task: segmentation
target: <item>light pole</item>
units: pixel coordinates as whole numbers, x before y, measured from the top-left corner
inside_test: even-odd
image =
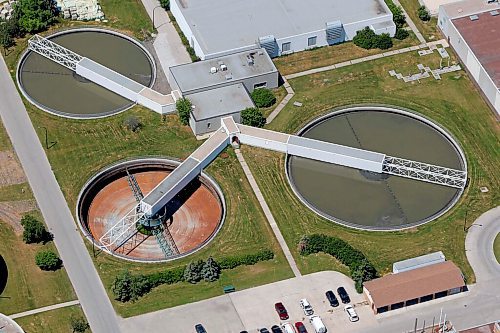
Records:
[[[152,19],[153,29],[156,29],[155,24],[155,10],[158,8],[162,8],[162,6],[161,5],[157,5],[157,6],[153,8],[152,13]]]

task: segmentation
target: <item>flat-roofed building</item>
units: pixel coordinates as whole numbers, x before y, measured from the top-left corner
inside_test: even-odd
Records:
[[[466,68],[469,74],[480,88],[488,103],[496,113],[500,115],[500,21],[500,3],[486,0],[466,0],[440,6],[439,10],[438,25]]]
[[[393,264],[393,273],[399,273],[411,270],[442,262],[444,262],[446,259],[444,255],[441,251],[436,252],[420,256],[397,262]]]
[[[355,1],[333,0],[316,0],[312,1],[296,0],[215,0],[211,1],[201,0],[171,0],[170,5],[171,11],[190,44],[201,59],[208,59],[263,46],[272,57],[316,47],[335,44],[352,39],[358,30],[368,26],[377,33],[388,33],[393,37],[396,29],[392,19],[393,15],[383,0],[359,0]]]
[[[374,313],[380,313],[428,301],[464,291],[466,288],[463,276],[459,268],[451,261],[443,262],[395,274],[391,274],[364,283],[364,292]]]

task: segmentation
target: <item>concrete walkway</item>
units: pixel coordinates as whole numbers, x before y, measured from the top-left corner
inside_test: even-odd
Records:
[[[284,79],[284,83],[283,85],[286,90],[287,94],[277,107],[273,110],[266,120],[266,124],[268,124],[272,122],[288,103],[294,95],[295,93],[294,91],[286,79],[287,78],[282,78]]]
[[[287,75],[284,77],[288,80],[304,76],[318,73],[348,66],[377,59],[378,59],[395,55],[428,48],[432,46],[441,45],[444,47],[448,47],[449,46],[446,40],[440,40],[436,41],[427,43],[421,45],[404,48],[373,55],[355,59],[331,65],[312,69],[300,72]]]
[[[420,43],[425,44],[426,42],[425,38],[423,36],[419,31],[415,24],[404,8],[398,0],[393,0],[394,4],[395,4],[401,8],[406,18],[406,21],[408,25],[414,33],[419,41]]]
[[[269,207],[266,202],[254,177],[245,160],[240,150],[239,149],[235,149],[236,154],[239,161],[247,178],[268,221],[276,237],[295,276],[298,277],[302,276],[290,251],[287,244],[284,239],[271,212]]]
[[[81,303],[77,300],[73,300],[75,301],[71,301],[63,303],[56,304],[36,309],[23,312],[15,314],[9,315],[10,318],[15,319],[40,313],[57,309],[76,305],[80,304]]]
[[[166,11],[160,7],[160,4],[158,0],[141,0],[146,10],[152,21],[154,15],[154,24],[157,31],[157,35],[153,44],[159,60],[165,74],[168,79],[169,68],[176,65],[183,64],[191,62],[190,57],[178,34],[170,20]]]
[[[50,232],[54,235],[54,241],[67,273],[91,328],[93,333],[114,333],[119,331],[115,312],[99,277],[57,181],[23,103],[2,57],[0,57],[0,116],[22,165],[41,212]]]

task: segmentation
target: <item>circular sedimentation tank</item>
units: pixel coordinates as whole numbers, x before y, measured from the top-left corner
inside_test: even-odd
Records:
[[[17,69],[18,84],[24,96],[33,104],[44,111],[57,115],[70,118],[98,118],[112,115],[130,108],[134,103],[78,75],[74,72],[28,49],[22,56]],[[149,53],[138,41],[119,33],[103,29],[86,28],[82,29],[74,29],[58,32],[46,38],[68,49],[103,65],[146,86],[150,87],[154,84],[156,69],[153,58]]]
[[[464,190],[386,174],[379,174],[288,155],[286,163],[287,176],[296,195],[310,208],[321,216],[343,225],[360,229],[375,230],[397,230],[413,227],[430,221],[442,215],[456,203]],[[408,159],[460,170],[466,170],[466,162],[463,152],[453,138],[443,129],[428,119],[410,112],[388,107],[355,107],[333,112],[313,121],[305,126],[298,134],[305,137],[383,153],[390,156]]]
[[[155,236],[141,225],[136,225],[137,237],[132,238],[119,248],[112,251],[105,249],[108,253],[129,260],[147,262],[158,262],[171,260],[186,256],[198,250],[210,242],[218,232],[223,224],[225,213],[225,206],[223,194],[216,182],[204,172],[185,187],[164,209],[163,226],[168,228],[179,251],[178,255],[166,258]],[[100,248],[99,238],[113,225],[134,208],[137,203],[127,178],[127,172],[135,177],[142,193],[147,194],[181,163],[176,161],[157,158],[148,158],[126,161],[110,166],[99,172],[86,183],[79,196],[77,206],[77,214],[80,227],[87,238]]]

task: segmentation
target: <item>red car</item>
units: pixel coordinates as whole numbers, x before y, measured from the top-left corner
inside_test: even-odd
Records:
[[[306,328],[302,322],[296,322],[295,325],[295,327],[298,333],[307,333],[307,329]]]
[[[283,304],[283,303],[280,302],[275,304],[275,309],[279,316],[280,320],[287,320],[289,317],[288,313]]]

